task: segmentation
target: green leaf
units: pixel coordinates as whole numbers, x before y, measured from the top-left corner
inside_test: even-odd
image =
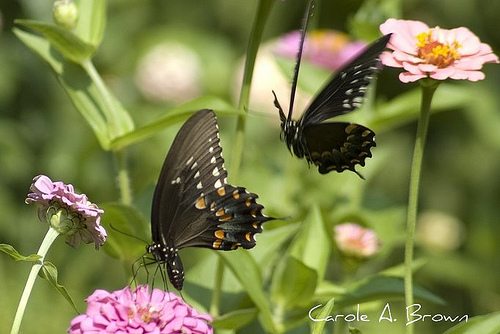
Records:
[[[347,288],[344,294],[335,299],[337,306],[342,307],[359,304],[365,302],[390,298],[399,297],[404,297],[404,283],[402,278],[378,275],[375,275],[356,282]],[[442,299],[431,292],[419,286],[414,286],[414,295],[416,300],[426,301],[441,305],[445,303]]]
[[[330,315],[333,309],[334,305],[334,298],[332,298],[322,307],[320,313],[316,314],[318,312],[311,312],[311,316],[315,319],[326,319],[326,317]],[[313,319],[313,322],[311,330],[311,334],[322,334],[325,326],[326,325],[326,321],[319,321],[321,320],[315,321]]]
[[[258,311],[254,308],[249,308],[247,309],[241,309],[227,313],[223,315],[216,317],[212,322],[213,328],[220,330],[225,329],[236,330],[244,326],[253,320],[257,315]]]
[[[12,246],[8,244],[0,244],[0,250],[8,255],[16,261],[35,262],[37,262],[41,257],[42,256],[36,254],[32,254],[27,256],[22,255]]]
[[[273,277],[271,288],[271,295],[273,300],[282,310],[291,309],[296,306],[302,306],[309,305],[314,294],[317,282],[317,275],[316,271],[308,267],[293,257],[289,256],[284,260],[279,263]]]
[[[373,119],[367,120],[365,125],[374,129],[377,133],[388,130],[409,123],[418,119],[420,111],[416,106],[420,105],[421,93],[421,89],[414,89],[405,93],[399,95],[395,98],[389,101],[382,103],[376,105],[376,110],[373,114]],[[431,113],[435,113],[453,109],[460,108],[472,102],[473,95],[469,94],[469,89],[463,86],[442,84],[436,91]]]
[[[86,42],[92,45],[97,49],[103,38],[106,25],[106,8],[107,0],[80,0],[77,1],[79,12],[79,16],[78,23],[75,29],[75,33]]]
[[[107,203],[100,205],[104,212],[101,223],[107,231],[108,237],[106,242],[103,247],[104,251],[109,255],[123,261],[132,262],[144,252],[147,242],[140,239],[145,237],[145,231],[148,224],[142,214],[133,207],[117,203]]]
[[[332,246],[330,238],[331,233],[327,230],[318,206],[314,205],[302,225],[302,229],[298,233],[296,237],[293,241],[290,247],[289,253],[301,262],[316,272],[318,281],[322,281],[327,266]]]
[[[474,334],[478,333],[485,334],[496,334],[500,333],[500,312],[497,312],[484,315],[471,318],[466,322],[464,321],[451,328],[447,330],[444,334]]]
[[[72,32],[68,30],[52,24],[30,20],[15,20],[16,24],[33,30],[43,35],[50,44],[53,47],[57,50],[67,59],[79,64],[82,64],[85,60],[90,59],[92,55],[95,51],[95,47],[85,42]]]
[[[299,223],[288,223],[283,226],[271,229],[266,229],[264,233],[258,235],[258,239],[257,246],[252,251],[252,255],[261,266],[261,268],[271,264],[275,256],[282,257],[280,249],[297,231],[299,228]]]
[[[51,66],[63,88],[76,108],[82,115],[93,130],[103,149],[109,149],[111,139],[131,131],[134,126],[130,117],[113,95],[107,91],[106,87],[102,83],[99,76],[95,74],[93,79],[83,67],[68,61],[53,52],[49,42],[42,37],[14,28],[14,32],[19,39]]]
[[[269,303],[264,293],[261,275],[259,268],[252,256],[246,251],[242,249],[230,252],[216,252],[223,260],[246,291],[259,310],[260,323],[267,332],[276,333],[275,325],[273,321]]]
[[[148,138],[168,127],[185,120],[194,112],[201,109],[208,108],[218,110],[218,113],[232,115],[238,115],[239,113],[230,105],[225,101],[216,97],[207,96],[190,101],[187,103],[172,109],[162,117],[149,124],[114,139],[111,143],[111,149],[118,150]]]
[[[39,274],[40,277],[47,280],[50,284],[54,286],[56,289],[69,303],[72,306],[76,313],[80,313],[79,312],[71,297],[64,286],[60,284],[57,280],[58,278],[58,274],[57,269],[54,264],[48,261],[44,261],[44,263]]]

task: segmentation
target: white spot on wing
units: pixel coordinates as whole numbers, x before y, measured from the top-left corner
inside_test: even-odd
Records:
[[[210,161],[212,164],[216,162],[216,158],[217,157],[213,156]]]
[[[214,149],[215,148],[211,147],[209,149],[209,153],[212,153]]]
[[[198,178],[200,176],[200,172],[198,170],[194,176],[194,178]]]
[[[219,176],[220,174],[218,168],[219,167],[215,167],[212,172],[213,176]]]
[[[193,162],[195,163],[191,166],[191,169],[193,169],[197,167],[197,165],[198,167],[197,162]]]
[[[216,189],[220,188],[222,185],[221,181],[219,179],[215,182],[214,186]]]
[[[354,98],[353,101],[354,103],[358,103],[358,104],[363,102],[363,97],[358,96]]]
[[[171,184],[179,184],[181,181],[180,177],[175,178],[177,179],[171,181]]]
[[[186,165],[188,165],[193,161],[194,157],[192,156],[191,156],[186,163]]]
[[[196,187],[198,189],[202,189],[203,186],[201,182],[199,182]]]

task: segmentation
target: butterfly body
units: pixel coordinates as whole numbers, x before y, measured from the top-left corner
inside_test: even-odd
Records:
[[[249,192],[243,187],[233,186],[227,183],[227,174],[224,164],[215,114],[210,110],[200,110],[188,119],[178,132],[164,162],[153,197],[151,220],[153,242],[147,249],[158,263],[165,265],[169,279],[177,290],[183,289],[184,272],[179,253],[180,249],[188,247],[200,247],[218,250],[231,250],[241,247],[247,249],[255,246],[254,234],[262,231],[261,224],[272,219],[262,214],[263,206],[256,202],[257,195]]]
[[[292,86],[292,90],[288,115],[285,114],[274,93],[274,104],[278,109],[281,121],[281,137],[291,152],[299,158],[305,158],[309,163],[317,166],[320,173],[325,174],[331,171],[343,172],[345,170],[350,170],[361,176],[354,168],[358,165],[364,166],[366,158],[372,157],[370,149],[376,146],[374,132],[364,126],[352,123],[338,122],[324,122],[334,117],[354,111],[361,106],[369,85],[381,68],[379,56],[390,39],[390,34],[383,36],[372,44],[336,73],[313,100],[298,121],[292,120],[293,105],[298,75],[308,19],[312,9],[311,5],[305,19]]]

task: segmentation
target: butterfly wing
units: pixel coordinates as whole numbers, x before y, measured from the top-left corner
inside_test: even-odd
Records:
[[[174,247],[178,249],[186,247],[202,247],[225,250],[235,249],[239,247],[250,248],[255,245],[253,235],[262,231],[261,224],[273,218],[262,215],[262,206],[256,203],[257,195],[248,192],[242,187],[236,187],[227,183],[227,174],[222,156],[222,149],[219,144],[219,134],[215,114],[209,110],[201,110],[190,118],[182,127],[174,140],[163,166],[153,199],[152,218],[152,226],[153,242]]]
[[[321,122],[330,118],[353,111],[361,105],[367,90],[369,84],[381,67],[379,56],[386,46],[390,38],[391,34],[387,34],[373,43],[352,61],[341,69],[326,85],[323,89],[314,99],[301,118],[299,124],[304,127]]]
[[[307,152],[306,159],[316,165],[321,174],[325,174],[333,170],[340,172],[346,170],[350,170],[361,176],[355,169],[356,164],[363,166],[365,165],[365,159],[371,157],[370,149],[376,145],[374,139],[375,135],[373,131],[363,126],[357,124],[341,122],[335,122],[331,123],[322,123],[313,125],[306,127],[303,131],[304,144]]]

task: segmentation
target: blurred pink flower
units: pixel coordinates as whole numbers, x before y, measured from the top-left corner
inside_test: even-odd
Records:
[[[347,255],[363,258],[372,256],[378,252],[380,245],[379,239],[374,231],[363,227],[354,223],[344,223],[335,226],[334,230],[335,232],[335,241],[340,251]]]
[[[100,224],[101,215],[104,211],[89,201],[85,194],[77,194],[71,184],[66,185],[62,182],[54,182],[48,177],[44,175],[39,175],[34,178],[28,195],[25,201],[28,204],[34,203],[39,205],[38,213],[39,217],[42,221],[48,221],[54,229],[66,236],[66,242],[74,247],[78,246],[80,242],[89,243],[94,242],[96,249],[100,246],[104,244],[107,234],[105,230]]]
[[[198,313],[195,309],[188,305],[179,297],[173,293],[163,291],[155,288],[151,293],[147,285],[140,285],[134,291],[128,287],[111,293],[104,290],[97,290],[86,300],[88,304],[86,313],[75,317],[72,321],[67,333],[74,334],[107,333],[140,333],[173,334],[177,333],[204,334],[213,333],[212,327],[208,324],[212,319],[210,315]]]
[[[144,97],[150,101],[159,103],[173,101],[177,103],[181,103],[194,98],[200,95],[202,88],[202,75],[203,67],[199,55],[192,49],[186,45],[176,42],[165,42],[155,46],[149,50],[140,58],[137,65],[134,82],[137,87]]]
[[[303,55],[303,59],[307,60],[316,65],[332,70],[338,70],[366,46],[365,43],[358,41],[350,41],[346,34],[332,30],[316,30],[307,34],[304,44]],[[275,53],[281,56],[294,59],[297,55],[301,35],[300,31],[294,31],[285,35],[278,40],[275,47]]]
[[[453,29],[429,28],[426,24],[419,21],[390,19],[380,25],[380,30],[383,34],[394,33],[387,47],[394,52],[384,52],[381,56],[382,63],[387,66],[403,68],[407,71],[399,75],[400,80],[405,83],[428,77],[438,80],[452,79],[476,81],[484,79],[485,75],[480,71],[484,63],[498,63],[499,59],[493,52],[489,45],[481,42],[478,37],[465,27]]]

